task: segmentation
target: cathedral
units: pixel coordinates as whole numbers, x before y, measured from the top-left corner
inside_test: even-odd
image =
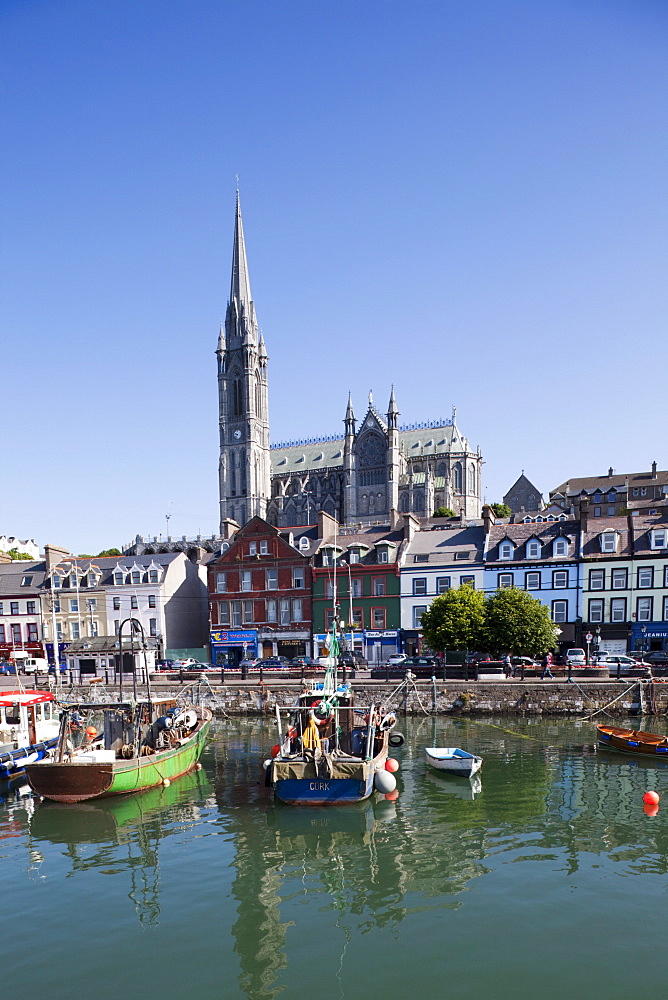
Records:
[[[482,457],[479,448],[474,452],[457,427],[455,410],[451,419],[400,426],[396,397],[392,387],[386,413],[376,407],[371,392],[362,420],[357,420],[350,395],[343,421],[343,435],[304,439],[270,445],[268,398],[268,357],[264,340],[260,334],[251,293],[239,197],[237,192],[230,295],[217,346],[220,448],[219,471],[221,535],[228,520],[243,525],[256,514],[278,527],[314,524],[321,509],[345,525],[388,522],[392,511],[429,518],[438,507],[447,507],[466,518],[480,517]]]

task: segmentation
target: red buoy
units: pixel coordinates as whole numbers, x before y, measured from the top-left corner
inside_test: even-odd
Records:
[[[272,758],[275,758],[280,752],[281,748],[279,744],[277,744],[273,746],[271,750],[271,754]]]
[[[643,809],[646,815],[650,817],[654,817],[658,814],[659,808],[659,804],[652,804],[644,803]]]
[[[384,796],[387,801],[393,802],[397,800],[399,796],[399,792],[396,789],[391,792],[387,793]]]
[[[647,791],[643,797],[643,802],[648,805],[658,805],[660,798],[659,794],[655,791]]]
[[[390,772],[393,773],[399,770],[399,763],[396,759],[392,758],[387,758],[385,765],[385,769]]]

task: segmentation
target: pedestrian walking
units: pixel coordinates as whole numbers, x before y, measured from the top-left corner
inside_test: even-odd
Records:
[[[553,678],[553,674],[551,668],[553,661],[553,657],[551,652],[548,652],[543,659],[543,670],[541,675],[541,679],[545,679],[546,677]]]

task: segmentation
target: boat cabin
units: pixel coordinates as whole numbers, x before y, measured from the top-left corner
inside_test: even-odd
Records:
[[[53,694],[46,692],[24,690],[3,692],[0,698],[0,753],[7,753],[22,746],[33,745],[56,737],[59,729],[59,714]]]

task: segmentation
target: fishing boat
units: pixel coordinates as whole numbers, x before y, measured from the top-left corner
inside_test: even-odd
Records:
[[[599,747],[630,754],[658,758],[668,758],[668,737],[640,730],[632,730],[604,725],[597,725]]]
[[[203,750],[212,715],[208,709],[192,705],[178,707],[173,697],[135,702],[80,705],[63,711],[56,745],[52,757],[26,766],[26,776],[33,791],[46,799],[69,803],[137,792],[159,785],[167,785],[174,779],[196,767]],[[86,723],[101,716],[101,729]]]
[[[431,747],[425,749],[425,757],[428,764],[437,770],[460,776],[470,777],[480,770],[483,762],[482,758],[456,747],[442,748]]]
[[[395,715],[374,704],[361,708],[355,705],[350,684],[338,684],[337,671],[339,646],[335,628],[330,637],[330,650],[324,680],[301,694],[284,733],[278,706],[276,711],[278,742],[272,750],[272,758],[265,761],[266,784],[272,787],[276,798],[288,804],[313,806],[350,804],[362,801],[370,796],[375,789],[385,793],[393,792],[397,785],[394,776],[385,766],[389,755],[390,738],[394,745],[402,745],[403,735],[390,733],[397,721]]]
[[[59,730],[59,716],[53,693],[35,690],[22,689],[3,692],[0,696],[0,782],[9,782],[23,774],[26,765],[43,759],[56,744]]]

